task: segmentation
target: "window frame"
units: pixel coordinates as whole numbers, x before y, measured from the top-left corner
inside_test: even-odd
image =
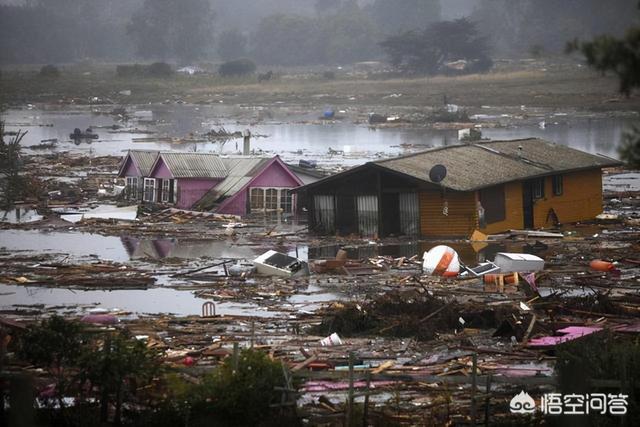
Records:
[[[251,211],[281,211],[285,213],[291,213],[294,211],[295,203],[295,195],[291,191],[295,187],[265,187],[259,186],[257,187],[249,187],[249,207]],[[283,202],[290,209],[288,210],[283,206]],[[261,198],[261,203],[256,202]],[[286,200],[290,200],[290,202],[285,203]]]
[[[553,195],[556,196],[562,196],[564,191],[563,176],[564,175],[555,175],[553,176],[552,177],[552,181]]]
[[[545,197],[545,178],[541,178],[539,179],[535,179],[532,184],[533,184],[531,190],[533,199],[536,200],[544,199]]]
[[[161,190],[161,201],[164,203],[169,203],[171,200],[170,194],[171,190],[171,184],[170,179],[162,179]]]
[[[133,200],[137,199],[138,191],[138,182],[139,178],[136,176],[129,176],[127,177],[126,178],[126,186],[128,189],[128,193],[129,199],[133,199]]]
[[[158,181],[154,178],[144,178],[143,193],[143,201],[148,202],[152,202],[152,203],[156,201],[157,192],[156,181]],[[147,197],[149,192],[151,196],[150,200],[148,197]]]

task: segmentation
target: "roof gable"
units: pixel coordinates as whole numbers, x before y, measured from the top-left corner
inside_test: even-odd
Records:
[[[134,166],[142,177],[149,176],[151,169],[155,163],[159,153],[159,151],[142,150],[128,150],[127,154],[124,158],[120,166],[118,176],[123,177],[126,170],[127,162],[132,162]]]

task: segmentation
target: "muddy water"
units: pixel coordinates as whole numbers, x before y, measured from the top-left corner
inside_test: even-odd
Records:
[[[153,288],[145,290],[90,290],[84,291],[56,288],[34,287],[18,285],[8,285],[0,284],[0,309],[5,310],[13,309],[17,305],[29,306],[34,305],[44,305],[45,307],[62,306],[71,311],[77,311],[79,305],[84,306],[95,306],[111,310],[118,309],[139,314],[150,313],[172,313],[178,315],[197,315],[201,314],[202,303],[210,300],[196,297],[193,293],[166,288]],[[253,304],[226,302],[220,303],[216,301],[216,313],[226,315],[241,315],[263,317],[275,317],[278,313],[267,311]]]
[[[464,242],[412,241],[388,244],[368,244],[345,246],[333,244],[311,247],[303,246],[289,246],[273,247],[251,245],[246,242],[231,243],[225,240],[196,240],[172,238],[144,239],[129,236],[113,237],[91,233],[71,232],[50,232],[34,230],[1,230],[0,235],[0,247],[10,251],[26,251],[33,254],[66,254],[73,258],[95,258],[120,262],[145,258],[161,259],[166,258],[177,258],[191,260],[203,258],[222,259],[241,259],[250,260],[270,249],[281,251],[304,260],[335,257],[340,248],[345,248],[350,259],[364,259],[377,256],[410,257],[416,255],[420,256],[434,246],[441,244],[445,244],[455,249],[464,263],[471,265],[493,259],[497,251],[526,252],[531,250],[521,244],[486,244],[480,243],[473,245]]]
[[[285,108],[269,109],[222,106],[155,105],[139,107],[140,117],[146,121],[119,122],[110,115],[92,113],[89,109],[79,110],[41,110],[37,109],[9,110],[4,114],[8,130],[29,130],[22,144],[27,147],[39,144],[42,140],[55,138],[59,140],[57,149],[96,155],[120,155],[122,151],[130,148],[233,153],[242,148],[241,140],[228,141],[223,145],[216,142],[180,144],[147,141],[139,142],[141,138],[153,138],[161,136],[184,137],[190,133],[200,134],[221,126],[231,132],[250,128],[253,134],[267,135],[267,138],[252,138],[252,148],[281,155],[285,160],[296,161],[301,158],[313,158],[326,163],[357,164],[368,158],[401,154],[405,152],[400,144],[414,144],[416,148],[425,148],[457,143],[457,131],[453,130],[391,128],[373,129],[365,125],[353,125],[349,119],[327,124],[308,123],[320,117],[321,112],[290,111]],[[483,130],[483,135],[493,139],[503,139],[539,137],[593,153],[599,153],[615,157],[622,133],[638,120],[632,117],[605,117],[595,118],[548,114],[510,124],[504,127]],[[68,137],[76,126],[83,130],[91,126],[101,138],[75,145]],[[157,132],[152,134],[113,131],[104,127],[114,125]],[[344,156],[328,156],[329,149],[344,152]],[[51,150],[37,150],[45,153]],[[154,124],[146,124],[149,119]]]
[[[34,230],[1,230],[0,235],[0,247],[13,251],[27,251],[33,253],[66,254],[74,258],[82,258],[91,257],[119,262],[126,262],[132,259],[147,258],[157,259],[174,257],[183,259],[214,258],[224,258],[251,259],[271,248],[234,244],[224,240],[187,240],[173,238],[143,239],[127,236],[118,237],[101,235],[92,233],[72,232],[50,232]],[[296,247],[284,246],[275,249],[292,255],[296,255]],[[300,258],[306,259],[307,247],[297,247],[297,253]]]

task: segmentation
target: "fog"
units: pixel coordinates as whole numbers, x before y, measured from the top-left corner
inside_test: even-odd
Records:
[[[561,54],[567,41],[607,33],[618,35],[638,20],[637,1],[631,0],[373,0],[115,0],[0,0],[0,60],[2,64],[145,61],[166,61],[176,65],[248,58],[260,65],[285,66],[345,65],[361,61],[384,61],[390,57],[380,43],[409,31],[420,33],[435,23],[463,18],[486,40],[488,55],[494,58],[524,57]],[[409,39],[398,39],[401,44]]]

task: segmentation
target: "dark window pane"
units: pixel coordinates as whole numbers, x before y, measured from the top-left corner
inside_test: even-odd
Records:
[[[500,185],[481,190],[480,191],[480,201],[484,209],[485,217],[485,223],[489,224],[505,220],[505,201],[504,186]]]

